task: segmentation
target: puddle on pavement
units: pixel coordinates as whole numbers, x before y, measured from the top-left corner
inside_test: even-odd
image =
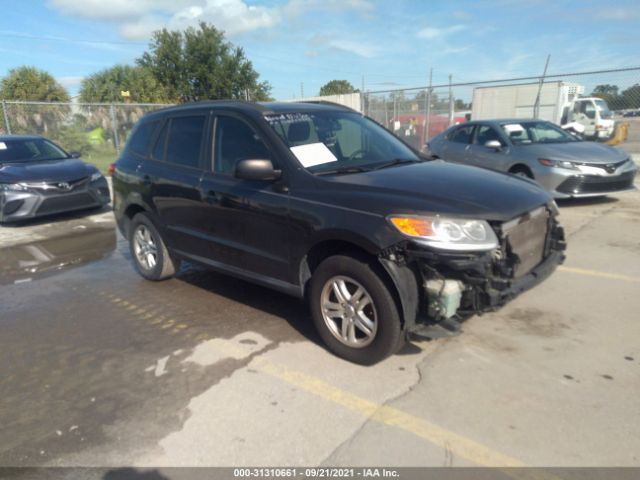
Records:
[[[100,260],[110,255],[116,249],[116,232],[113,226],[107,227],[90,227],[80,230],[74,230],[67,235],[24,244],[0,248],[0,285],[7,285],[28,282]]]

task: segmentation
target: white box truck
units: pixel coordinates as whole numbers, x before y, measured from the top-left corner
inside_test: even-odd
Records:
[[[477,87],[473,90],[472,110],[471,119],[475,120],[509,118],[535,118],[536,102],[539,91],[538,111],[537,118],[553,122],[561,126],[574,121],[583,125],[585,138],[603,140],[610,138],[614,132],[614,121],[613,116],[605,101],[596,97],[582,97],[584,87],[575,83],[559,81],[555,82],[544,82],[541,89],[539,83],[520,84],[512,85]]]

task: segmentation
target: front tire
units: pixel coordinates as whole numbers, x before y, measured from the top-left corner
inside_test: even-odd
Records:
[[[172,277],[175,273],[177,269],[177,265],[171,257],[161,236],[153,223],[145,213],[138,213],[132,219],[129,232],[129,244],[131,253],[135,267],[139,274],[148,280],[157,281],[164,280]]]
[[[317,331],[329,349],[338,356],[355,363],[366,365],[374,364],[395,353],[403,343],[404,336],[399,311],[388,286],[371,264],[349,256],[338,255],[327,258],[319,265],[312,277],[309,298],[312,317]]]

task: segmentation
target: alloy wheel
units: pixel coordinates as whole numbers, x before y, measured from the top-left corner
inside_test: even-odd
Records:
[[[322,315],[326,326],[336,339],[348,346],[354,348],[361,348],[370,344],[376,336],[378,325],[377,313],[372,298],[365,288],[357,281],[349,277],[341,275],[330,278],[323,287],[320,298]]]

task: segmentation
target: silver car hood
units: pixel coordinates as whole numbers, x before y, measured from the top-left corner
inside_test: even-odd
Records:
[[[617,163],[630,158],[629,154],[622,150],[598,143],[587,141],[574,142],[545,144],[536,144],[513,146],[512,149],[514,155],[522,154],[530,157],[535,156],[552,160],[563,160],[588,163],[600,164]]]

